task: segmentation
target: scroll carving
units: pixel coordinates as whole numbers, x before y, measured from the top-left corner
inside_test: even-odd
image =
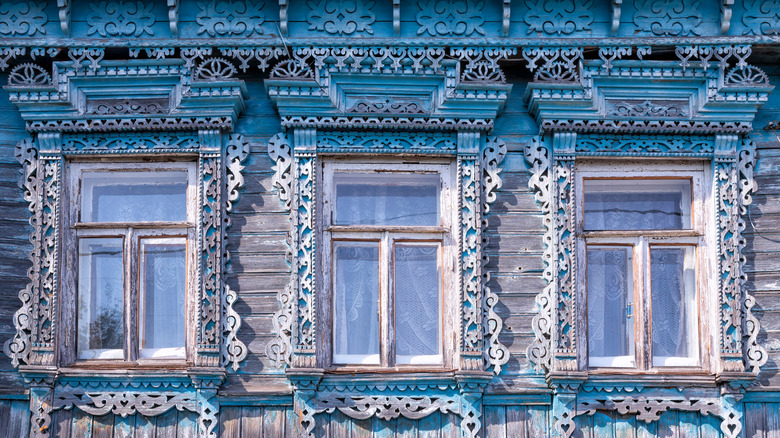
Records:
[[[587,31],[591,29],[591,25],[594,19],[592,9],[592,0],[525,0],[529,10],[524,16],[524,20],[528,27],[528,34],[535,32],[556,36],[569,35],[579,31]]]
[[[501,317],[496,313],[495,308],[499,301],[498,295],[490,290],[487,284],[490,278],[490,274],[486,267],[489,261],[488,257],[483,255],[482,262],[482,298],[484,335],[486,339],[485,348],[485,367],[493,366],[494,374],[500,374],[502,366],[508,362],[510,355],[507,347],[500,342],[499,337],[504,325]],[[488,137],[481,155],[483,215],[482,225],[485,229],[485,217],[489,214],[490,206],[496,199],[496,191],[501,188],[502,183],[500,175],[502,162],[506,154],[506,145],[504,141],[496,137]]]
[[[543,372],[552,368],[552,343],[553,309],[555,284],[554,279],[554,265],[555,245],[553,241],[555,232],[552,221],[551,196],[552,184],[552,170],[550,164],[551,155],[547,147],[540,142],[538,138],[534,138],[532,143],[527,145],[525,149],[525,158],[531,169],[531,177],[529,181],[529,188],[533,191],[536,202],[540,207],[543,213],[544,237],[544,267],[543,276],[547,283],[543,290],[536,296],[535,301],[539,312],[533,317],[532,324],[534,339],[527,349],[526,354],[529,360],[534,366],[537,372]]]
[[[467,156],[459,157],[458,161],[459,181],[459,229],[460,237],[459,252],[459,269],[461,277],[462,323],[461,354],[465,368],[474,369],[471,356],[479,354],[481,362],[483,343],[481,285],[481,237],[480,228],[481,219],[480,186],[479,167],[477,157]],[[483,368],[480,363],[479,369]]]
[[[16,331],[15,335],[4,344],[4,353],[11,358],[14,367],[30,363],[30,355],[32,343],[32,332],[34,324],[33,303],[37,296],[39,290],[41,241],[39,236],[41,231],[40,217],[38,213],[41,200],[42,171],[37,149],[31,139],[24,139],[16,147],[16,159],[22,166],[19,185],[28,204],[28,209],[31,214],[29,222],[33,229],[29,238],[33,248],[29,256],[32,266],[28,271],[29,283],[19,292],[18,296],[23,305],[15,312],[13,320]]]
[[[738,232],[738,247],[740,255],[739,264],[739,283],[743,293],[742,304],[744,313],[743,330],[743,347],[746,363],[746,368],[757,375],[761,367],[768,362],[768,354],[766,350],[758,341],[760,329],[759,321],[752,311],[755,304],[755,299],[745,287],[747,277],[743,270],[746,261],[743,252],[746,243],[741,234],[745,229],[746,225],[744,217],[747,215],[749,206],[752,202],[752,194],[756,191],[757,187],[753,174],[755,166],[756,156],[755,146],[751,141],[745,140],[738,154],[739,188],[739,212],[737,228]]]
[[[40,0],[30,0],[13,3],[14,2],[3,2],[0,6],[0,35],[7,36],[13,36],[17,35],[30,37],[39,36],[36,34],[47,35],[44,26],[48,21],[48,17],[45,11],[46,7],[46,1]]]
[[[54,399],[54,409],[70,409],[75,407],[89,414],[98,416],[110,413],[124,417],[138,413],[147,416],[154,416],[162,414],[174,408],[180,411],[187,410],[193,412],[197,412],[196,398],[194,392],[175,392],[163,391],[147,393],[143,392],[129,392],[125,391],[117,392],[98,391],[94,392],[82,389],[70,389],[62,391],[56,391]]]

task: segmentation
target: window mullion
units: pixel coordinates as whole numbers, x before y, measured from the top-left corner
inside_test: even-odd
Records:
[[[392,262],[392,254],[394,242],[389,232],[383,232],[381,243],[382,250],[380,254],[380,302],[378,307],[380,314],[380,351],[381,353],[380,362],[383,367],[390,367],[395,366],[394,317],[394,303],[392,290],[394,286],[394,280]]]
[[[138,347],[133,340],[136,339],[135,331],[137,326],[135,319],[137,301],[135,298],[135,291],[137,291],[138,281],[138,266],[136,236],[135,230],[129,226],[126,231],[126,240],[124,245],[125,251],[124,257],[126,261],[125,263],[124,302],[124,319],[125,335],[124,340],[125,360],[132,361],[136,361],[138,356]]]
[[[650,301],[650,280],[649,241],[646,236],[639,236],[637,239],[637,247],[639,254],[635,271],[638,278],[638,285],[635,300],[635,312],[637,325],[636,329],[637,333],[636,353],[638,358],[637,367],[642,370],[648,370],[652,355],[650,349],[652,336],[650,332],[651,328]]]

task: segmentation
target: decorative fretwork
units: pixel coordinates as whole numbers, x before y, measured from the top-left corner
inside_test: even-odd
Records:
[[[636,5],[637,10],[634,15],[633,21],[638,31],[647,34],[658,36],[679,36],[700,35],[699,26],[702,22],[702,16],[698,1],[692,0],[680,0],[673,2],[662,0],[637,0]]]
[[[563,47],[557,47],[555,48],[524,48],[522,52],[523,57],[528,63],[528,67],[530,71],[535,72],[534,77],[534,82],[570,83],[579,81],[580,75],[580,64],[583,54],[583,48]]]
[[[48,21],[48,17],[45,11],[47,2],[43,0],[27,0],[13,3],[11,2],[3,2],[0,6],[0,36],[23,36],[30,37],[46,35],[46,31],[44,26]]]
[[[482,263],[482,277],[481,281],[482,291],[482,320],[485,342],[485,368],[492,366],[495,374],[500,374],[502,366],[506,364],[510,357],[508,348],[500,342],[499,336],[503,328],[503,320],[496,312],[496,307],[499,302],[499,297],[487,285],[490,279],[490,274],[487,266],[489,259],[483,252]],[[502,182],[500,175],[502,162],[507,152],[505,142],[497,137],[488,137],[480,157],[480,163],[482,174],[482,229],[487,228],[486,218],[490,211],[490,206],[497,198],[497,190],[501,188]],[[482,242],[486,242],[483,236]]]
[[[309,0],[307,4],[311,10],[305,15],[309,25],[308,30],[324,31],[332,35],[351,35],[364,32],[371,35],[375,32],[371,26],[376,20],[376,16],[372,10],[375,4],[375,0]]]
[[[526,0],[529,10],[524,15],[523,20],[528,26],[527,34],[537,33],[552,36],[570,35],[576,32],[589,31],[594,19],[592,8],[592,0],[579,1],[575,0]]]
[[[176,409],[180,411],[186,410],[198,413],[195,392],[164,391],[144,392],[137,392],[123,391],[119,392],[99,391],[90,391],[86,389],[66,387],[56,390],[54,398],[54,409],[71,409],[75,407],[89,414],[98,416],[110,413],[124,417],[138,413],[145,416],[156,416],[164,413],[171,409]]]
[[[197,3],[199,11],[196,18],[198,26],[197,33],[202,36],[217,37],[248,37],[264,34],[263,27],[265,17],[262,10],[266,2],[258,0],[233,0],[229,1],[212,0]]]
[[[51,84],[51,75],[41,67],[35,64],[29,63],[24,63],[15,67],[9,72],[8,83],[9,86],[46,86]]]
[[[482,369],[483,340],[481,286],[481,199],[481,180],[479,172],[479,162],[476,156],[470,155],[458,155],[458,189],[459,197],[458,203],[459,229],[459,254],[458,258],[460,277],[459,281],[462,312],[461,355],[461,367],[467,369]]]
[[[741,371],[747,368],[756,373],[767,360],[767,352],[757,343],[758,321],[750,311],[756,300],[743,290],[746,279],[743,269],[745,258],[742,254],[745,242],[741,235],[746,226],[744,220],[755,186],[752,175],[755,153],[752,143],[740,141],[738,135],[679,136],[617,135],[575,135],[571,133],[557,133],[554,137],[554,154],[545,143],[537,140],[526,146],[526,159],[533,173],[529,184],[544,214],[546,267],[543,276],[549,283],[536,297],[539,310],[532,323],[535,338],[527,350],[528,358],[539,372],[561,369],[576,370],[576,345],[575,264],[573,169],[577,157],[603,156],[644,158],[663,157],[707,158],[713,162],[718,250],[718,276],[719,312],[718,335],[722,365],[727,371]]]
[[[296,241],[294,273],[296,277],[297,291],[297,322],[294,327],[294,361],[299,358],[304,362],[300,365],[311,365],[315,359],[316,345],[317,340],[315,323],[316,279],[316,243],[318,239],[315,233],[316,162],[316,155],[309,153],[301,153],[295,152],[295,180],[294,178],[295,193],[293,213],[294,223],[294,237]]]
[[[552,185],[552,168],[550,164],[551,154],[548,148],[536,138],[525,147],[525,158],[531,169],[532,174],[528,184],[530,189],[534,192],[535,201],[543,213],[544,238],[544,266],[543,277],[547,283],[543,290],[536,296],[535,301],[539,312],[533,317],[532,327],[535,338],[529,346],[526,353],[529,360],[534,366],[537,372],[541,372],[552,369],[552,339],[554,291],[555,285],[553,280],[555,247],[554,240],[555,234],[552,217],[551,201]]]

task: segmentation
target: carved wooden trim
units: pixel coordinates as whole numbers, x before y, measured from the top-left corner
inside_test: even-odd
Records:
[[[712,162],[714,177],[716,222],[719,308],[718,338],[720,343],[719,357],[724,371],[742,372],[748,367],[756,376],[767,359],[766,350],[756,341],[760,328],[752,310],[755,300],[744,288],[746,277],[743,271],[745,258],[741,253],[745,244],[741,234],[745,227],[744,217],[756,186],[753,177],[755,150],[751,142],[742,140],[737,135],[693,136],[684,137],[633,135],[592,136],[569,133],[556,133],[551,141],[552,148],[538,139],[526,146],[525,155],[532,172],[529,184],[544,215],[546,267],[543,276],[548,284],[535,298],[540,311],[533,319],[534,338],[526,353],[538,372],[578,370],[574,324],[577,320],[574,302],[576,295],[573,278],[576,273],[574,261],[574,218],[572,186],[574,163],[578,157],[603,156],[647,158],[674,157],[709,158]]]

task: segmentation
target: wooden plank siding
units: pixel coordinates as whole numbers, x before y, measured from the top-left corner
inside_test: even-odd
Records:
[[[276,294],[287,285],[290,273],[287,242],[290,222],[271,182],[273,163],[265,150],[268,139],[281,130],[279,118],[267,97],[262,80],[246,77],[250,98],[236,128],[251,144],[251,153],[245,165],[245,186],[234,209],[226,247],[232,256],[228,267],[228,283],[240,296],[235,306],[243,321],[238,336],[250,351],[238,372],[231,372],[220,393],[222,397],[289,396],[291,389],[281,370],[273,368],[264,350],[272,336],[272,317],[278,306]],[[503,184],[487,218],[485,255],[490,276],[489,286],[502,300],[496,310],[505,322],[501,337],[512,357],[488,390],[497,393],[538,391],[540,383],[530,382],[535,373],[524,353],[534,337],[530,324],[536,312],[535,296],[543,287],[543,217],[528,186],[529,175],[522,149],[539,130],[523,102],[525,67],[515,63],[506,71],[514,86],[506,108],[495,124],[495,134],[507,142],[508,150],[501,175]],[[757,117],[754,139],[759,149],[756,175],[759,190],[750,208],[745,238],[747,288],[756,298],[755,313],[762,326],[760,340],[771,356],[759,379],[762,391],[780,391],[780,141],[774,131],[761,131],[768,121],[780,119],[780,92],[776,91]],[[11,318],[19,306],[18,293],[26,284],[30,248],[27,206],[17,185],[19,167],[14,158],[15,143],[27,136],[22,119],[0,87],[0,274],[0,345],[15,333]],[[157,417],[104,415],[96,417],[75,409],[55,411],[52,418],[52,437],[144,437],[157,438],[197,436],[197,415],[191,412],[171,410]],[[576,417],[579,437],[635,437],[705,438],[721,436],[719,419],[694,413],[668,411],[657,422],[649,424],[612,412]],[[436,413],[418,421],[403,418],[387,421],[378,419],[354,420],[338,412],[317,415],[317,437],[459,438],[459,416]],[[220,437],[295,437],[295,414],[290,406],[227,406],[219,410]],[[551,414],[549,405],[491,404],[482,410],[482,436],[488,438],[541,437],[550,435]],[[780,402],[750,402],[745,405],[744,436],[748,438],[780,438]],[[0,437],[27,437],[29,432],[29,402],[25,399],[0,399]],[[0,358],[0,394],[26,394],[23,383],[4,354]],[[290,27],[301,26],[301,17],[293,17]],[[191,16],[181,26],[194,26]],[[780,76],[774,75],[771,83],[780,83]],[[0,74],[0,83],[5,83],[8,75]]]

